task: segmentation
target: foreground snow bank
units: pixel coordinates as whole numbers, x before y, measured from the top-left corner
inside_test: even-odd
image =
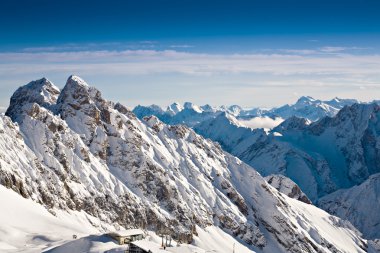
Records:
[[[25,199],[13,191],[0,185],[0,198],[2,202],[0,210],[0,252],[41,252],[44,248],[53,246],[64,242],[71,239],[74,234],[81,236],[92,233],[99,233],[99,229],[102,229],[100,225],[104,226],[104,224],[100,224],[98,220],[83,213],[75,212],[71,214],[61,211],[57,211],[57,216],[52,215],[42,206],[29,199]],[[97,229],[95,226],[99,226]]]

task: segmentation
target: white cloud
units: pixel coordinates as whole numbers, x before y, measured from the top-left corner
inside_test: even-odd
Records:
[[[240,123],[244,126],[254,129],[261,128],[268,129],[272,129],[282,123],[284,120],[281,118],[280,117],[273,119],[269,117],[256,117],[249,120],[239,120]]]
[[[362,47],[344,47],[330,46],[326,46],[319,49],[321,52],[330,53],[336,53],[345,51],[360,50],[365,50],[370,48]]]
[[[222,75],[231,74],[262,73],[274,75],[323,75],[360,76],[377,75],[380,68],[380,55],[352,55],[348,54],[340,55],[332,54],[321,56],[317,55],[291,54],[210,54],[188,53],[171,50],[158,51],[154,50],[126,50],[122,51],[90,51],[68,52],[44,52],[32,53],[28,52],[18,53],[0,53],[0,74],[5,75],[39,71],[68,71],[92,73],[104,72],[116,74],[135,75],[161,73],[176,73],[190,75]]]
[[[325,52],[331,53],[332,52],[339,52],[343,51],[347,49],[346,47],[339,47],[325,46],[327,47],[322,47],[320,50],[320,51]]]
[[[142,41],[141,41],[138,43],[145,44],[158,44],[158,41],[146,40]]]
[[[311,49],[281,49],[280,51],[285,53],[294,54],[308,55],[313,54],[317,54],[318,52],[317,50]]]
[[[180,45],[171,45],[168,47],[173,48],[192,48],[195,46],[186,44],[182,44]]]

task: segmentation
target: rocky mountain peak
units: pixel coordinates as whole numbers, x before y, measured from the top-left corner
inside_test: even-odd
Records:
[[[309,96],[302,96],[297,100],[296,104],[302,104],[314,102],[316,101],[315,99]]]
[[[85,81],[78,77],[73,75],[68,78],[68,79],[65,86],[62,91],[58,99],[58,104],[69,103],[73,105],[78,105],[89,104],[91,99],[90,87],[89,86]]]
[[[69,110],[71,108],[75,110],[79,110],[83,109],[83,111],[93,110],[96,107],[104,107],[108,102],[102,98],[100,91],[93,87],[90,87],[84,80],[77,76],[72,75],[68,79],[65,86],[62,91],[57,101],[57,107],[58,113],[62,113],[65,118],[64,112]]]
[[[69,76],[69,77],[67,81],[67,83],[74,83],[81,86],[85,86],[89,87],[89,86],[83,79],[78,76],[74,75],[73,75]]]
[[[30,103],[36,103],[43,107],[50,109],[56,103],[58,96],[60,92],[59,88],[55,86],[52,82],[45,78],[33,81],[17,89],[12,96],[10,100],[10,104],[5,114],[10,117],[14,120],[16,120],[22,110],[23,106]]]

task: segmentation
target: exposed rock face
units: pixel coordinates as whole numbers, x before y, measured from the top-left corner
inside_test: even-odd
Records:
[[[219,226],[257,251],[266,252],[276,249],[280,252],[321,252],[325,251],[344,252],[347,245],[361,253],[367,247],[355,229],[348,225],[342,230],[336,229],[333,220],[318,218],[323,225],[314,224],[310,221],[317,213],[321,218],[328,215],[313,206],[301,204],[293,206],[291,200],[269,185],[255,170],[222,150],[219,145],[204,139],[186,126],[167,126],[155,117],[146,118],[141,122],[126,107],[104,100],[99,91],[89,86],[79,77],[71,76],[57,99],[47,104],[56,92],[45,94],[43,99],[24,98],[18,103],[16,94],[8,111],[15,112],[15,108],[21,108],[17,115],[8,113],[19,125],[19,129],[6,117],[1,117],[3,130],[1,143],[8,152],[1,157],[1,183],[25,196],[34,199],[52,210],[56,208],[76,210],[82,210],[107,222],[130,227],[138,226],[160,231],[164,230],[176,236],[188,234],[193,222],[202,227],[213,224]],[[327,226],[346,239],[346,245],[334,245],[334,238],[324,235],[323,226]],[[312,215],[304,209],[312,207]],[[18,140],[7,148],[12,139]],[[34,95],[33,91],[24,93]],[[42,85],[41,90],[48,90]]]
[[[22,107],[27,104],[36,103],[43,107],[47,108],[51,108],[56,102],[60,91],[55,85],[45,78],[30,82],[26,85],[18,88],[11,98],[9,107],[6,112],[6,115],[11,117],[14,121],[22,110]]]
[[[280,192],[286,194],[288,197],[296,199],[305,203],[310,204],[312,203],[310,199],[305,195],[296,183],[295,183],[290,179],[282,175],[272,175],[265,177],[265,178],[269,184],[275,188]]]

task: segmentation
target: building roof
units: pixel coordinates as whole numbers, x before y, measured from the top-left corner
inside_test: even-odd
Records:
[[[133,244],[146,251],[150,251],[149,250],[153,253],[168,253],[168,251],[162,249],[160,245],[154,242],[146,240],[138,240],[140,241],[135,241],[130,243]]]
[[[114,235],[122,237],[126,237],[128,236],[144,234],[144,233],[145,232],[140,229],[130,229],[126,230],[121,230],[108,233],[111,235]]]

